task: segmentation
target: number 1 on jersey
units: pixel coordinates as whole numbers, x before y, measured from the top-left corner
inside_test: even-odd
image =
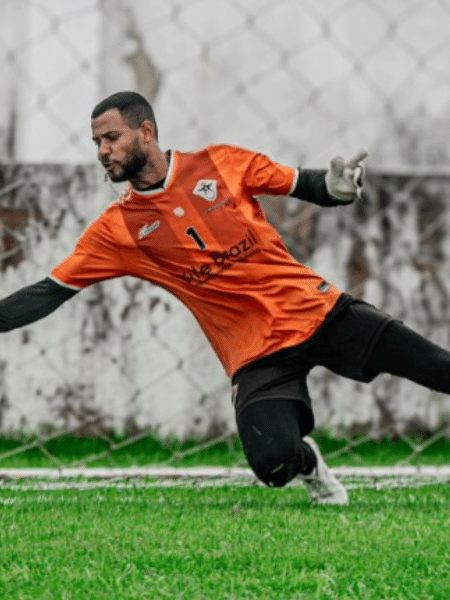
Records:
[[[194,227],[189,227],[186,231],[185,233],[193,239],[201,251],[206,249],[206,245]]]

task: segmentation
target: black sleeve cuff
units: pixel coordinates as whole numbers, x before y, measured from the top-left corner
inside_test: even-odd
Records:
[[[325,181],[326,170],[316,170],[304,169],[298,168],[298,178],[296,186],[290,195],[296,198],[310,202],[325,207],[339,206],[351,204],[354,200],[342,201],[332,196],[328,193]]]

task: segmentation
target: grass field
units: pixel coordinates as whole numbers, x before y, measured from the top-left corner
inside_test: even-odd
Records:
[[[351,492],[351,504],[347,507],[312,507],[302,488],[271,489],[258,487],[238,488],[203,488],[68,490],[46,492],[0,490],[1,523],[0,598],[11,599],[100,599],[261,600],[342,600],[353,599],[380,600],[445,599],[450,597],[450,549],[449,545],[450,489],[447,485],[412,490],[358,490]]]
[[[441,484],[413,489],[351,489],[348,507],[312,507],[302,486],[279,489],[245,486],[149,488],[142,479],[97,489],[41,489],[28,481],[0,480],[0,599],[65,599],[126,600],[130,599],[219,600],[445,600],[450,597],[450,486]],[[238,443],[223,443],[206,451],[190,454],[191,443],[182,447],[158,445],[154,440],[145,440],[131,448],[116,451],[88,466],[127,466],[166,462],[185,466],[208,464],[232,466],[245,463]],[[0,468],[27,466],[55,466],[53,458],[69,466],[84,456],[101,452],[103,442],[96,440],[56,440],[46,447],[47,455],[37,448],[0,461]],[[360,446],[331,464],[394,464],[410,455],[411,446],[385,441]],[[450,442],[439,441],[418,457],[425,464],[449,464]],[[340,443],[322,438],[321,445],[326,454],[339,448]],[[13,442],[3,442],[2,452],[8,452]]]

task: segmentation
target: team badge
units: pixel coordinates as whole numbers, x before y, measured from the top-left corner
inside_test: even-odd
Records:
[[[217,180],[199,180],[194,188],[193,193],[204,198],[206,200],[210,202],[214,202],[217,197]]]

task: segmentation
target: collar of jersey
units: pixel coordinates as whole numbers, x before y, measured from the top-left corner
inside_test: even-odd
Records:
[[[129,200],[133,200],[137,201],[142,200],[147,200],[167,190],[170,186],[172,182],[172,178],[174,171],[177,158],[175,151],[171,151],[168,169],[163,185],[160,187],[148,190],[140,191],[137,190],[132,187],[131,182],[129,185],[130,196]]]

